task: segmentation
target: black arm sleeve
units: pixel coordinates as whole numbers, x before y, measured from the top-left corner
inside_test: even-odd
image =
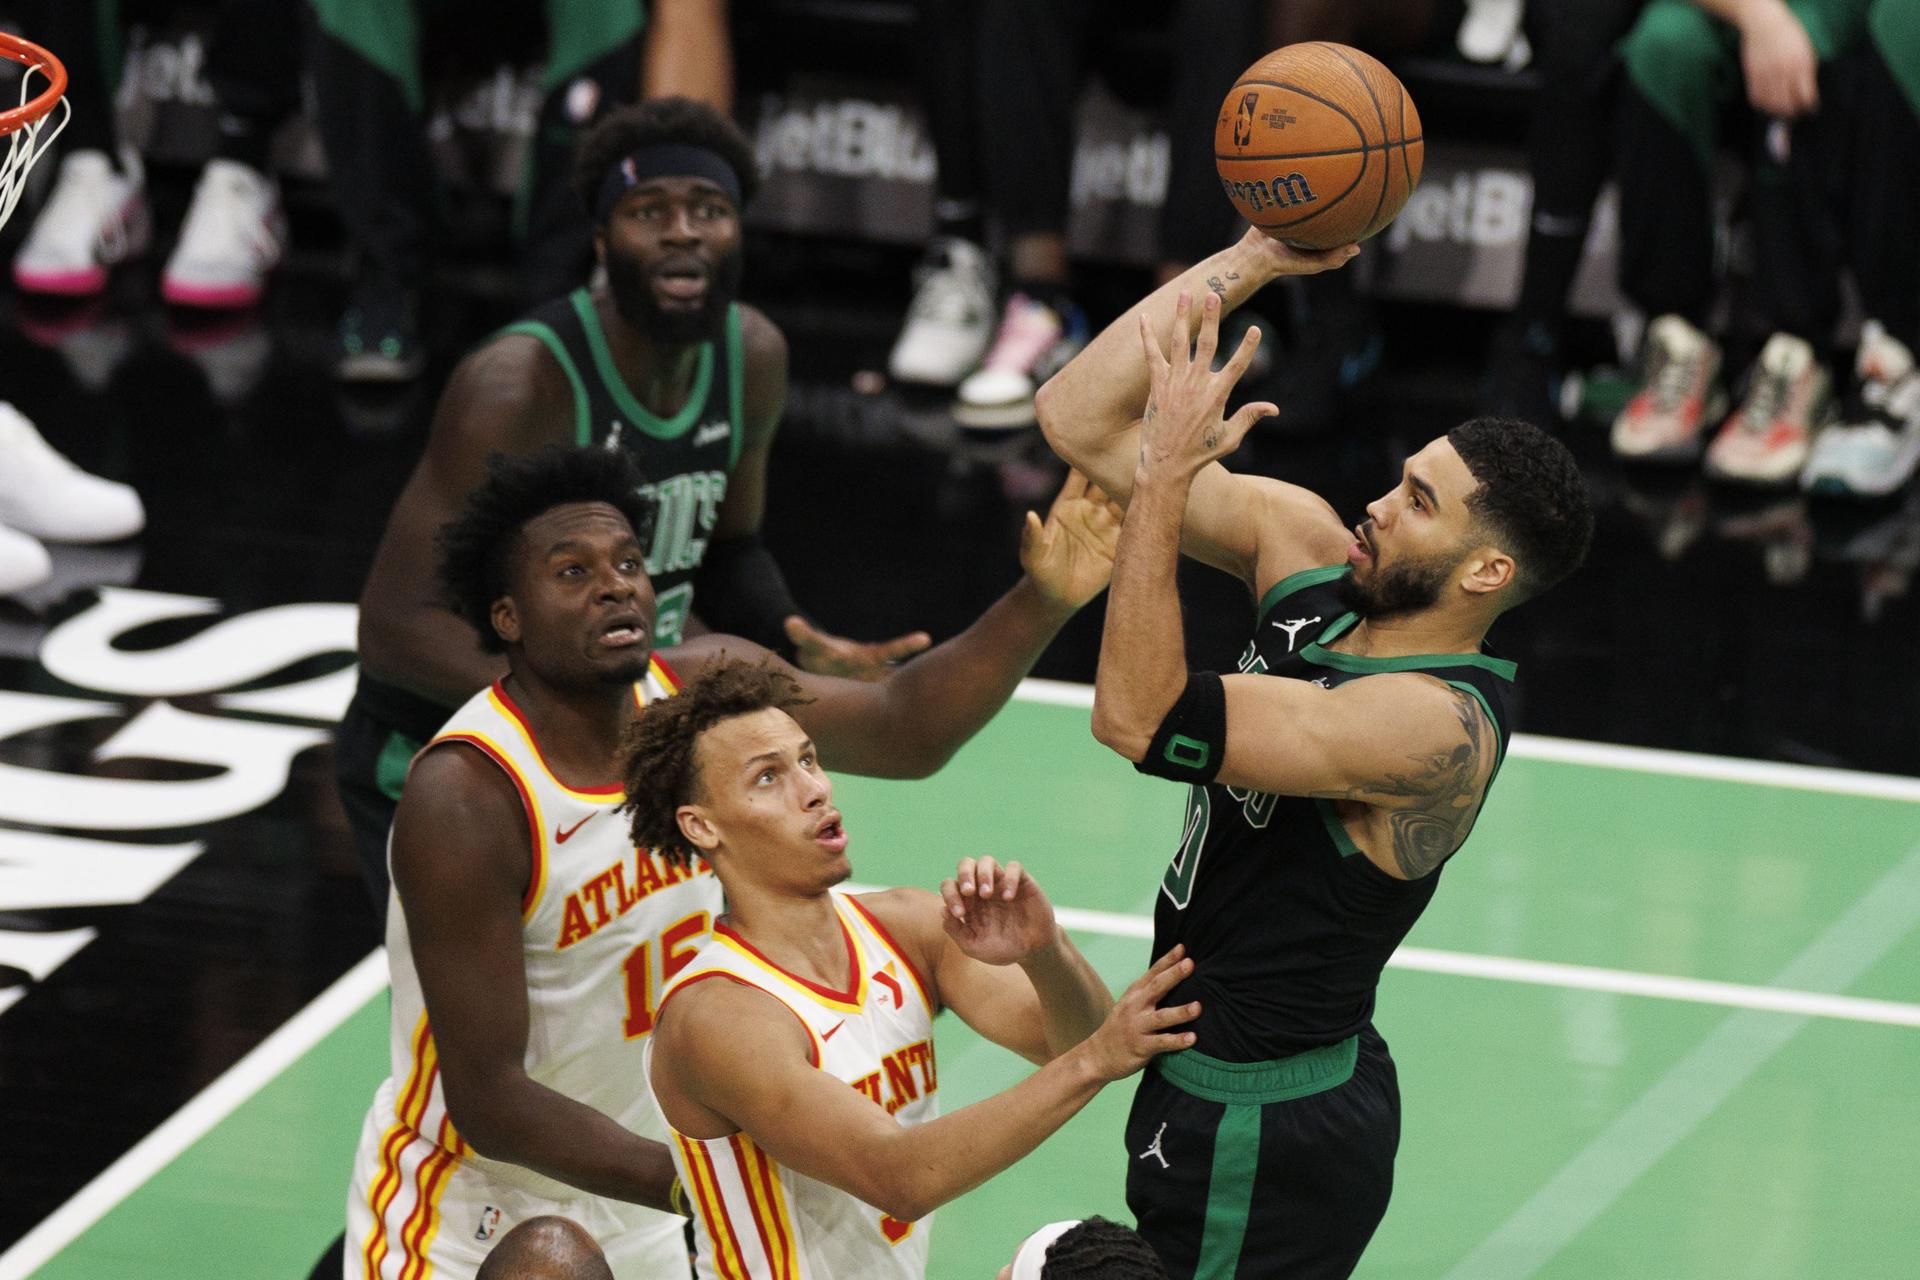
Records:
[[[695,609],[702,619],[716,632],[737,634],[791,659],[794,647],[784,632],[784,619],[800,612],[777,564],[756,533],[746,536],[712,540],[706,549],[695,579]]]
[[[1210,782],[1217,774],[1224,757],[1226,741],[1226,710],[1222,677],[1212,672],[1191,672],[1181,694],[1157,728],[1144,758],[1134,766],[1138,772],[1177,781],[1199,784]]]

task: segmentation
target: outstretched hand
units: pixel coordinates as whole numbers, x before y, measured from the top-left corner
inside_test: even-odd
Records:
[[[1123,511],[1076,469],[1070,471],[1043,521],[1036,513],[1028,511],[1021,536],[1020,563],[1046,597],[1075,610],[1100,594],[1111,578]]]
[[[1051,903],[1017,860],[1000,865],[991,857],[960,859],[955,876],[944,879],[940,890],[944,905],[943,922],[946,931],[963,953],[986,964],[1005,965],[1019,962],[1058,939],[1058,930]]]
[[[1140,1069],[1156,1055],[1193,1047],[1197,1038],[1194,1032],[1174,1030],[1195,1020],[1202,1010],[1198,1001],[1162,1008],[1160,1002],[1194,970],[1194,962],[1186,957],[1184,945],[1176,944],[1130,985],[1113,1006],[1100,1027],[1075,1050],[1089,1054],[1099,1078],[1108,1081],[1118,1080]]]
[[[785,618],[784,627],[787,637],[795,645],[797,664],[804,671],[871,682],[885,679],[892,666],[928,648],[931,643],[930,634],[920,631],[878,642],[861,642],[819,631],[798,614]]]
[[[1229,419],[1221,419],[1226,400],[1250,364],[1263,336],[1257,327],[1250,328],[1229,360],[1218,372],[1211,368],[1218,341],[1221,306],[1219,297],[1210,292],[1205,295],[1198,334],[1191,348],[1176,337],[1171,355],[1164,353],[1144,315],[1139,322],[1150,388],[1142,420],[1140,468],[1145,472],[1192,477],[1208,464],[1233,452],[1257,420],[1278,414],[1278,406],[1261,400],[1244,405]],[[1173,334],[1190,332],[1191,295],[1183,291],[1176,305]]]

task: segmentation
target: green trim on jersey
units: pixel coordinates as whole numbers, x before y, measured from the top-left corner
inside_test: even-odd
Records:
[[[1505,743],[1501,740],[1501,725],[1488,699],[1478,688],[1465,681],[1448,679],[1445,683],[1474,697],[1479,703],[1496,737],[1496,763],[1493,771],[1489,775],[1486,786],[1490,788],[1493,780],[1504,761]]]
[[[1233,1106],[1256,1106],[1299,1099],[1334,1088],[1351,1078],[1357,1062],[1357,1035],[1275,1060],[1255,1062],[1232,1062],[1213,1058],[1194,1049],[1179,1050],[1155,1060],[1155,1066],[1170,1083],[1192,1096]]]
[[[1350,613],[1341,617],[1316,640],[1303,648],[1300,653],[1310,662],[1355,674],[1372,674],[1422,670],[1441,667],[1471,666],[1486,670],[1506,681],[1513,681],[1517,672],[1517,664],[1509,660],[1495,658],[1482,653],[1427,654],[1385,658],[1364,657],[1331,650],[1323,647],[1358,623],[1358,615]]]
[[[648,435],[661,440],[677,439],[691,428],[706,403],[712,379],[714,351],[711,341],[702,345],[693,385],[681,409],[673,418],[664,420],[643,408],[625,383],[614,361],[589,291],[582,287],[571,294],[569,300],[581,321],[597,372],[613,401],[638,429]]]
[[[534,337],[545,345],[557,360],[572,387],[575,413],[575,443],[583,448],[592,442],[589,400],[582,377],[564,343],[553,329],[542,321],[522,320],[509,325],[500,330],[496,336],[515,334]]]
[[[1351,838],[1335,806],[1335,802],[1324,798],[1317,798],[1314,802],[1328,834],[1342,857],[1358,856],[1362,852]]]
[[[1303,589],[1341,577],[1350,571],[1348,566],[1339,565],[1315,568],[1299,571],[1284,578],[1272,586],[1259,602],[1255,624],[1265,620],[1266,614],[1283,599]]]
[[[728,471],[730,475],[736,467],[744,445],[744,385],[745,363],[740,306],[736,303],[729,306],[726,329],[732,433],[729,450]]]

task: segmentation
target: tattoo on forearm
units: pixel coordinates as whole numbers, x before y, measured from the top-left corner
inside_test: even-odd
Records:
[[[1226,287],[1221,278],[1216,275],[1208,277],[1207,284],[1210,289],[1224,301],[1226,294]]]
[[[1413,807],[1394,809],[1389,816],[1393,857],[1402,875],[1411,880],[1425,877],[1441,865],[1465,840],[1484,798],[1483,770],[1492,750],[1491,727],[1476,698],[1455,688],[1451,708],[1458,719],[1462,740],[1446,748],[1409,757],[1411,768],[1373,783],[1338,792],[1316,793],[1317,798],[1373,803],[1401,799],[1417,801]]]

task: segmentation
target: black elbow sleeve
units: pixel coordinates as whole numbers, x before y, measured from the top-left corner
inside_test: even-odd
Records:
[[[1134,765],[1138,772],[1181,782],[1204,784],[1215,778],[1224,757],[1226,740],[1226,714],[1223,679],[1214,672],[1193,672],[1151,739],[1145,757]]]

